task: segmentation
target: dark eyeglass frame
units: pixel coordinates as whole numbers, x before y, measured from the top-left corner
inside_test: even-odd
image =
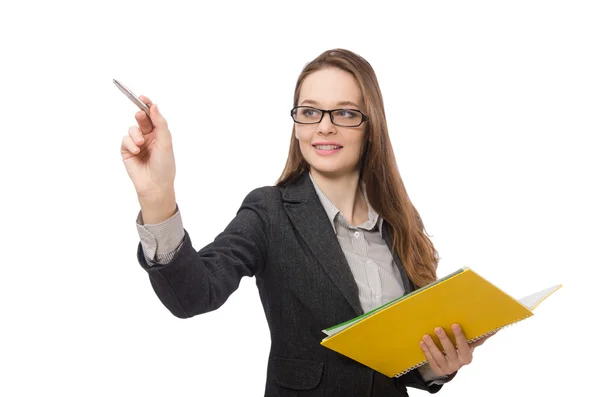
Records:
[[[362,125],[363,122],[367,121],[368,117],[358,109],[347,108],[333,109],[329,110],[321,109],[315,107],[309,106],[296,106],[291,110],[290,114],[294,122],[300,124],[308,125],[315,124],[319,124],[322,120],[326,113],[329,113],[331,123],[337,126],[353,128]],[[337,124],[334,122],[332,112],[339,111],[341,110],[357,112],[361,114],[361,120],[359,124],[350,126]],[[294,117],[294,111],[302,108],[307,108],[320,111],[321,113],[321,117],[319,121],[307,123],[305,122],[301,122],[297,121]]]

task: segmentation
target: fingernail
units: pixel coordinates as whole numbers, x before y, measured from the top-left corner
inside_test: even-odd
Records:
[[[453,330],[455,331],[459,331],[460,329],[459,325],[458,324],[454,324],[452,327]]]
[[[435,329],[435,332],[439,335],[441,335],[443,332],[442,328],[439,327]]]

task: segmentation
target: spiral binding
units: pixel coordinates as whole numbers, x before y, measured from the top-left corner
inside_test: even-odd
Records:
[[[494,329],[488,332],[478,336],[470,339],[466,342],[472,343],[488,336],[502,329],[506,328],[523,320],[530,316],[525,316],[503,326]],[[424,360],[402,371],[395,374],[394,377],[398,378],[406,374],[411,371],[420,367],[426,364],[428,360]]]
[[[398,378],[415,369],[427,363],[427,360],[425,360],[421,362],[402,371],[395,374],[394,377]]]

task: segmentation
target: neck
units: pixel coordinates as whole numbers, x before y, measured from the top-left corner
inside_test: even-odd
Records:
[[[313,179],[320,189],[342,214],[347,221],[353,225],[358,225],[368,220],[368,207],[359,185],[359,175],[358,171],[343,175],[337,175],[334,177],[323,174],[311,168],[310,172]]]

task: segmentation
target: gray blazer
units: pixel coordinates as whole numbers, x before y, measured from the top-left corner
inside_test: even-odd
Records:
[[[218,309],[238,287],[242,276],[254,276],[271,334],[271,347],[268,361],[265,396],[408,396],[406,387],[414,387],[436,393],[442,385],[428,386],[416,369],[397,379],[391,379],[359,363],[320,345],[324,335],[322,330],[362,314],[356,283],[323,207],[309,178],[305,173],[286,187],[269,186],[255,189],[247,195],[233,220],[212,242],[197,252],[186,230],[182,246],[169,264],[148,266],[140,242],[136,256],[140,264],[148,273],[152,287],[163,304],[177,317],[186,318]],[[395,255],[395,263],[399,265],[407,294],[416,288],[409,280],[399,258]],[[391,239],[387,223],[383,221],[383,238],[391,250]],[[410,327],[410,319],[405,320]]]

